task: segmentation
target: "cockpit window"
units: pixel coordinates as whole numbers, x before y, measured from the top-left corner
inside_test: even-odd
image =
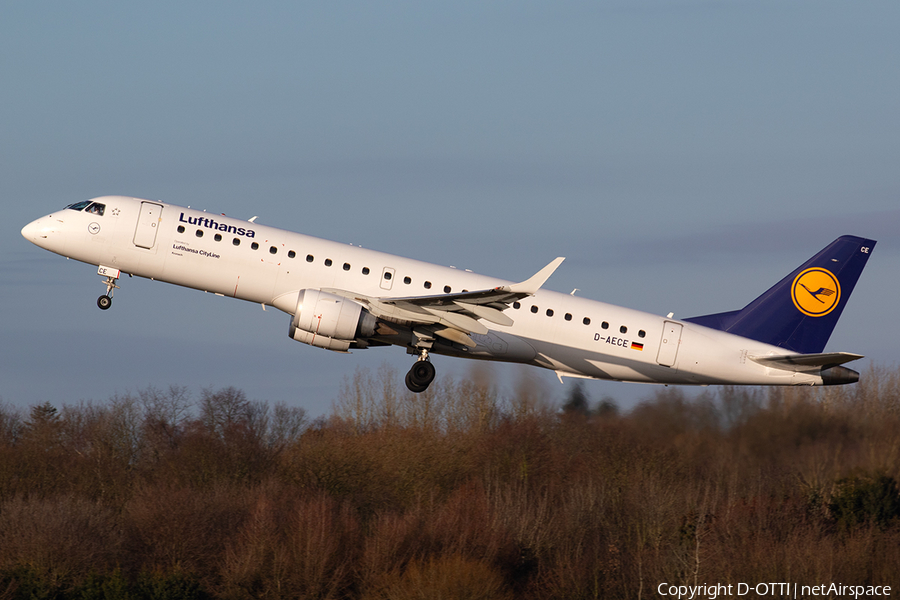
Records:
[[[92,203],[92,201],[88,200],[72,204],[66,207],[68,209],[72,209],[78,211],[82,210]]]
[[[99,216],[103,216],[105,211],[105,204],[102,204],[94,202],[84,211],[89,214],[94,214]]]

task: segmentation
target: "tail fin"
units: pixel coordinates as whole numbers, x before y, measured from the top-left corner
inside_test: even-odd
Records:
[[[688,321],[804,354],[821,353],[825,346],[852,292],[876,242],[872,240],[843,235],[741,310],[689,318]]]

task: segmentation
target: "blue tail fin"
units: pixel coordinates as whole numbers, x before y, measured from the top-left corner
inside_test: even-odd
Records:
[[[802,354],[821,353],[825,346],[852,292],[876,242],[855,236],[842,236],[828,246],[741,310],[689,318],[684,320],[787,349]]]

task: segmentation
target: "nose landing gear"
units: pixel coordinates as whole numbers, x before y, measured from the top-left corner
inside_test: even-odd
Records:
[[[415,393],[420,393],[426,390],[434,379],[436,372],[435,368],[431,363],[428,357],[428,351],[422,348],[419,352],[419,358],[407,374],[405,378],[405,382],[409,390]]]
[[[103,295],[98,298],[97,303],[98,307],[102,310],[106,310],[110,308],[112,303],[112,295]]]
[[[106,310],[111,307],[114,290],[120,288],[115,284],[120,274],[120,270],[108,267],[100,266],[98,269],[98,274],[106,277],[105,283],[107,287],[107,291],[105,295],[100,296],[97,301],[98,307],[102,310]]]

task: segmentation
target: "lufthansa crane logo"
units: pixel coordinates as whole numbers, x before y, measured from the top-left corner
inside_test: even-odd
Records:
[[[838,305],[841,295],[840,285],[836,276],[825,268],[814,267],[803,271],[794,279],[791,289],[792,300],[797,309],[807,316],[820,317],[828,314]]]

